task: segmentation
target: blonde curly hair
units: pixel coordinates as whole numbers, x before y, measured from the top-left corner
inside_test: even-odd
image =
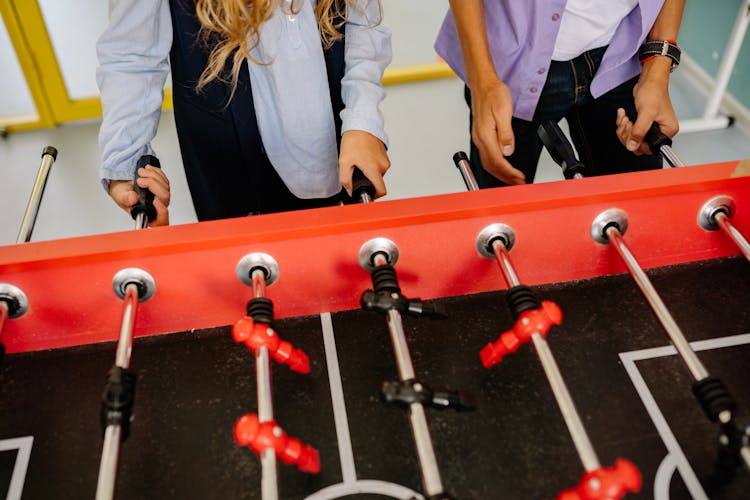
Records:
[[[264,64],[254,59],[250,53],[259,43],[259,32],[261,24],[271,17],[282,0],[196,0],[196,12],[201,25],[200,37],[204,44],[213,46],[210,53],[208,63],[197,84],[197,91],[215,79],[231,82],[233,92],[236,87],[242,62],[246,59],[259,64]],[[323,46],[329,47],[343,36],[339,31],[344,22],[347,5],[351,0],[318,0],[315,9]],[[293,14],[299,13],[299,6],[306,0],[291,0],[288,13]],[[231,58],[232,63],[229,79],[225,71],[226,62]]]

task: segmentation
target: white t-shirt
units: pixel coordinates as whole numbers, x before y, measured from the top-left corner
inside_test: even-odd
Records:
[[[574,58],[589,50],[607,45],[612,39],[619,24],[633,9],[638,4],[638,0],[568,0],[562,18],[552,58],[557,61],[566,61]]]

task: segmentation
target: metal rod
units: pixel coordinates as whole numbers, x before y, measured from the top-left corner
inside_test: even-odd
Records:
[[[119,340],[118,341],[115,362],[116,366],[123,368],[129,368],[132,350],[133,331],[136,315],[138,299],[138,288],[136,284],[131,283],[126,286],[125,293],[123,300],[124,306]]]
[[[652,309],[662,324],[673,344],[696,381],[700,381],[708,377],[708,372],[696,355],[651,283],[649,279],[627,247],[620,232],[616,227],[612,226],[605,231],[610,243],[617,249],[631,275],[636,282],[649,303]]]
[[[750,245],[741,233],[732,225],[729,217],[723,211],[719,211],[714,217],[714,219],[719,226],[730,238],[737,246],[748,261],[750,261]]]
[[[96,500],[111,500],[114,495],[121,438],[121,426],[112,424],[106,427],[104,437],[96,494]],[[123,299],[124,304],[120,335],[117,346],[115,365],[121,368],[129,368],[132,349],[133,328],[135,321],[138,299],[138,288],[136,284],[130,283],[126,287]]]
[[[671,147],[667,145],[660,146],[660,151],[662,155],[667,162],[671,167],[684,167],[685,163],[680,159]]]
[[[395,355],[400,378],[402,381],[407,380],[415,379],[415,374],[408,346],[406,339],[401,316],[398,310],[388,310],[387,322]]]
[[[443,493],[443,487],[423,406],[419,403],[411,403],[410,408],[410,420],[417,452],[421,467],[425,491],[428,496],[437,495]],[[387,321],[399,373],[399,377],[402,382],[415,379],[415,374],[406,338],[400,313],[396,310],[388,310]],[[373,258],[374,266],[387,265],[388,263],[384,255],[378,253]]]
[[[475,191],[479,190],[479,187],[470,165],[468,161],[464,159],[460,159],[456,164],[460,172],[466,186],[469,191]]]
[[[538,333],[533,333],[532,338],[535,348],[567,427],[572,438],[585,471],[592,471],[600,468],[600,463],[592,444],[586,432],[581,419],[551,351],[544,337]]]
[[[148,222],[147,215],[143,212],[137,214],[135,222],[135,228],[136,230],[145,229],[148,227]]]
[[[591,471],[599,468],[600,464],[595,451],[586,433],[584,426],[551,351],[546,341],[542,335],[535,333],[532,338],[536,351],[575,446],[585,471]],[[513,267],[506,246],[499,240],[495,240],[492,245],[499,266],[509,287],[519,286],[520,282]]]
[[[492,244],[493,251],[497,262],[502,272],[508,286],[511,287],[519,286],[520,282],[510,260],[507,248],[501,241],[496,239]]]
[[[423,406],[419,403],[412,403],[410,406],[410,419],[418,456],[420,461],[423,476],[423,480],[426,496],[431,497],[434,495],[439,495],[443,493],[443,487],[437,462]]]
[[[273,420],[274,416],[273,411],[270,359],[267,347],[259,347],[255,352],[256,360],[257,394],[258,414],[260,423]],[[261,484],[262,500],[276,500],[278,496],[277,463],[275,452],[273,449],[267,449],[261,452],[260,456],[262,471]]]
[[[0,335],[1,337],[4,327],[4,325],[9,316],[9,310],[8,305],[5,300],[0,300]]]
[[[361,192],[359,196],[359,203],[370,203],[373,201],[371,197],[368,193],[364,192]]]
[[[260,423],[274,420],[271,363],[268,348],[261,346],[255,350],[256,366],[256,378],[258,417]],[[260,454],[262,472],[261,481],[261,494],[263,500],[278,500],[278,492],[277,461],[274,449],[265,449]],[[266,276],[262,269],[256,268],[251,273],[253,298],[261,298],[265,296]],[[269,327],[268,333],[276,335]]]
[[[261,298],[265,296],[265,273],[260,269],[256,269],[251,272],[252,282],[253,298]]]
[[[96,496],[96,500],[110,500],[114,497],[114,493],[116,478],[121,437],[121,428],[117,425],[109,425],[105,430],[104,439],[104,443],[97,484]]]
[[[42,155],[42,160],[26,209],[17,238],[16,243],[21,243],[30,241],[43,194],[51,168],[57,153],[52,147],[46,147]]]

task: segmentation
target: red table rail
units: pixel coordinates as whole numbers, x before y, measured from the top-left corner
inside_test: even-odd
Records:
[[[696,222],[699,210],[706,200],[721,193],[733,197],[737,206],[732,223],[747,236],[750,223],[750,160],[514,187],[234,219],[0,247],[0,281],[20,287],[28,296],[30,307],[24,316],[6,323],[3,339],[9,353],[113,340],[118,336],[120,302],[111,289],[112,276],[124,267],[139,267],[151,273],[156,282],[156,295],[139,306],[136,335],[151,335],[231,324],[242,314],[250,292],[236,277],[235,264],[247,253],[260,251],[273,255],[280,267],[279,279],[269,291],[279,318],[358,308],[360,293],[370,286],[369,275],[357,264],[360,245],[374,237],[389,237],[399,248],[398,274],[409,295],[425,299],[503,289],[493,261],[479,256],[474,245],[477,233],[489,223],[502,222],[514,227],[517,241],[512,251],[513,262],[524,283],[531,285],[566,281],[625,272],[623,264],[608,246],[595,243],[590,236],[591,221],[603,210],[614,207],[627,211],[630,223],[625,239],[643,267],[648,268],[738,254],[738,250],[723,233],[703,231]]]

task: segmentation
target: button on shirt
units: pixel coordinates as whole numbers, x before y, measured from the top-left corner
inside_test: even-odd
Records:
[[[294,3],[301,10],[293,17],[281,5],[269,22],[261,26],[261,44],[252,54],[257,60],[272,63],[264,67],[249,62],[257,120],[264,146],[271,162],[292,193],[302,198],[327,197],[339,192],[335,130],[325,67],[313,0]],[[110,179],[132,179],[135,164],[140,155],[153,153],[150,144],[157,130],[164,85],[169,69],[168,58],[172,37],[168,0],[110,0],[110,24],[96,44],[100,63],[96,77],[101,91],[104,117],[99,136],[102,159],[100,174],[105,190]],[[345,72],[342,82],[342,133],[348,130],[364,130],[388,144],[379,105],[385,94],[381,84],[383,72],[391,60],[391,32],[381,24],[380,7],[376,0],[358,0],[359,5],[349,4],[345,29]]]
[[[483,0],[488,42],[498,76],[510,89],[513,98],[514,116],[526,120],[532,120],[544,84],[554,49],[566,0]],[[637,55],[638,49],[645,39],[661,9],[664,0],[642,0],[627,15],[618,26],[591,85],[591,93],[596,98],[640,73],[641,68]],[[452,14],[448,11],[435,44],[436,51],[461,78],[466,81],[463,58]]]

